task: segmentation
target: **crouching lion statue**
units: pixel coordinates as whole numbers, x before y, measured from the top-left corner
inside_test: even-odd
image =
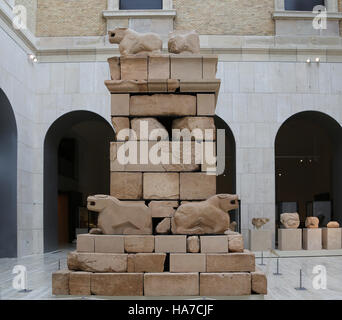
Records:
[[[150,209],[144,204],[136,203],[138,204],[130,203],[126,203],[115,198],[115,197],[104,195],[96,195],[94,196],[89,196],[87,200],[87,206],[88,210],[100,213],[99,214],[98,219],[98,227],[96,230],[98,234],[102,230],[102,234],[109,235],[121,234],[134,235],[152,234],[152,218]]]
[[[121,55],[135,54],[160,53],[162,49],[162,40],[157,34],[151,33],[142,34],[130,29],[126,28],[117,28],[108,32],[109,36],[109,42],[113,44],[119,44],[119,48]]]
[[[172,229],[171,229],[173,234],[224,234],[226,230],[228,230],[230,226],[230,220],[229,211],[238,208],[238,195],[220,194],[211,197],[205,201],[189,203],[181,205],[177,210],[171,220]]]

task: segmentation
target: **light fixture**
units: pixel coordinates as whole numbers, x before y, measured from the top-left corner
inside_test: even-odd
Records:
[[[302,160],[301,158],[300,163],[303,163],[303,159]]]
[[[37,63],[38,61],[37,57],[33,54],[32,53],[28,55],[29,58],[32,62]]]
[[[311,63],[311,59],[309,58],[305,61],[309,64]]]
[[[319,63],[320,62],[320,58],[318,57],[315,59],[316,63]]]

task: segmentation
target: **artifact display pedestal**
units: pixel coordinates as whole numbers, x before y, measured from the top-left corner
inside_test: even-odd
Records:
[[[249,230],[249,247],[251,251],[268,251],[272,249],[272,234],[271,230]]]
[[[322,229],[320,228],[316,228],[310,229],[307,228],[303,229],[303,249],[306,250],[321,250],[322,248]]]
[[[302,250],[302,229],[278,229],[278,249],[284,251],[291,251]]]
[[[336,249],[341,249],[342,245],[342,228],[322,228],[322,243],[323,249],[333,250]]]

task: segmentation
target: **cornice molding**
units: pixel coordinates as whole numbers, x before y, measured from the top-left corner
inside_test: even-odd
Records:
[[[273,12],[272,17],[275,20],[311,20],[313,19],[318,15],[311,12],[303,11],[287,11],[283,10],[285,11],[277,11]],[[326,12],[327,18],[329,20],[342,20],[342,12]]]

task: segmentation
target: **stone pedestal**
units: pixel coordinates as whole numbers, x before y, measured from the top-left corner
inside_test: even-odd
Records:
[[[322,231],[322,243],[323,249],[333,250],[336,249],[341,249],[342,245],[342,228],[323,228]]]
[[[284,251],[290,251],[301,250],[302,248],[302,229],[278,229],[278,249]]]
[[[304,230],[303,228],[303,249],[306,250],[321,250],[322,248],[322,229],[320,228],[309,229],[305,228]]]
[[[271,230],[249,230],[249,247],[251,251],[268,251],[272,249],[272,235]]]

